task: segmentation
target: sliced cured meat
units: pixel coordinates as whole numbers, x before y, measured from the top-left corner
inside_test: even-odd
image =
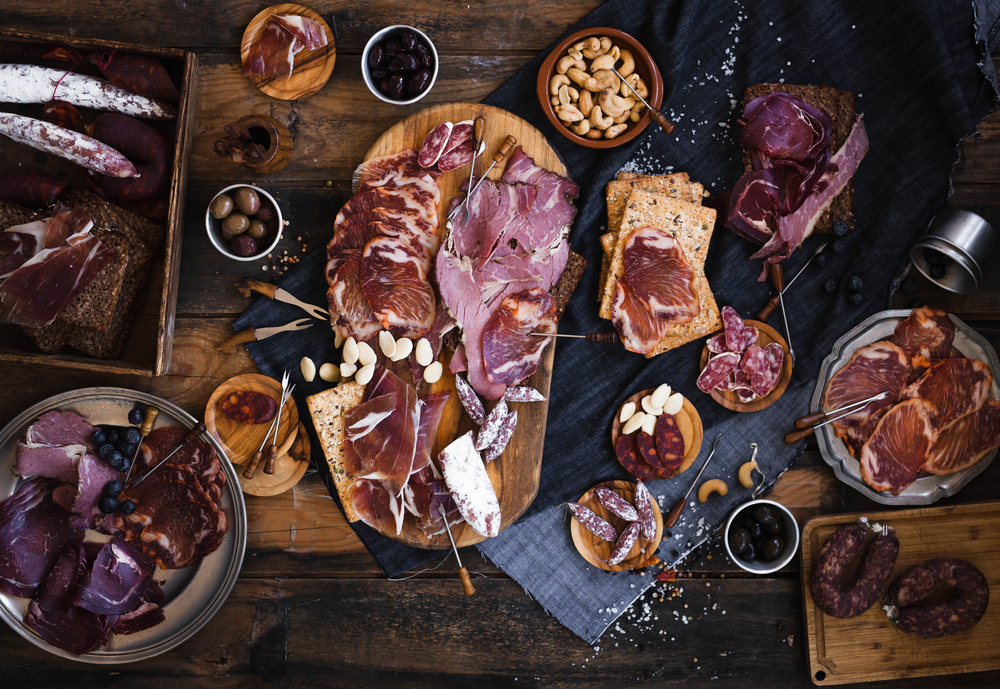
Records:
[[[378,424],[390,416],[395,409],[396,403],[396,395],[392,392],[370,399],[351,409],[350,420],[346,432],[346,438],[354,443],[377,428]]]
[[[709,337],[706,341],[706,346],[710,354],[716,354],[729,351],[726,341],[726,337],[724,332]]]
[[[428,279],[422,256],[406,241],[399,238],[385,237],[372,240],[366,246],[362,255],[359,271],[361,291],[371,308],[373,314],[383,327],[398,337],[419,338],[428,332],[433,324],[436,312],[436,296]]]
[[[659,228],[648,226],[633,231],[625,241],[623,256],[624,274],[635,295],[653,316],[672,324],[688,323],[701,312],[698,296],[693,287],[694,270],[686,258],[679,242],[667,232]]]
[[[414,463],[411,473],[423,471],[430,463],[432,450],[438,427],[445,407],[450,397],[450,392],[445,391],[429,395],[420,400],[418,435],[415,447],[415,456]]]
[[[427,168],[434,166],[443,153],[450,139],[454,125],[450,120],[439,124],[432,129],[425,137],[420,148],[417,160],[418,164]]]
[[[446,153],[456,148],[473,137],[474,133],[474,124],[473,120],[464,120],[453,125],[450,135],[443,149],[442,154]]]
[[[332,323],[344,339],[352,336],[359,342],[367,340],[376,335],[382,328],[361,288],[360,271],[363,250],[357,249],[351,251],[347,259],[337,271],[327,293],[328,304]]]
[[[897,493],[904,489],[914,481],[925,462],[938,434],[933,422],[936,415],[936,408],[932,403],[922,399],[909,399],[893,407],[881,418],[872,435],[864,445],[859,459],[864,481],[875,490]]]
[[[334,228],[340,226],[350,217],[358,213],[370,211],[376,208],[384,208],[402,211],[409,211],[418,213],[420,218],[437,228],[437,204],[433,197],[411,187],[405,187],[397,189],[388,189],[380,187],[355,195],[341,209],[335,219]]]
[[[747,326],[736,310],[726,305],[721,310],[726,346],[726,351],[741,353],[758,340],[758,330],[752,326]]]
[[[399,153],[375,157],[365,161],[356,169],[353,175],[352,186],[355,194],[369,191],[376,188],[395,189],[409,187],[427,194],[433,198],[435,205],[440,205],[440,188],[438,182],[441,173],[426,169],[418,163],[416,149],[408,149]]]
[[[28,445],[39,444],[54,446],[88,445],[94,428],[85,418],[71,411],[50,411],[38,417],[27,430],[24,443]]]
[[[89,229],[93,224],[89,214],[83,207],[76,207],[71,210],[58,209],[52,216],[36,221],[7,228],[0,235],[0,279],[5,278],[43,249],[60,246],[66,242],[69,236]]]
[[[83,456],[91,450],[90,438],[94,429],[84,418],[72,412],[51,411],[42,415],[30,425],[24,438],[19,441],[14,472],[24,477],[43,476],[76,484],[78,479],[78,466]]]
[[[60,485],[58,481],[46,478],[36,478],[21,485],[14,494],[0,503],[0,590],[18,597],[30,597],[55,564],[64,545],[71,540],[78,538],[77,532],[70,526],[70,514],[53,500],[53,493]]]
[[[483,457],[484,462],[491,462],[500,457],[510,440],[517,426],[518,415],[517,411],[512,411],[505,417],[500,426],[492,443],[485,449]]]
[[[442,172],[446,172],[459,169],[472,162],[475,143],[471,138],[464,141],[454,148],[442,154],[437,162],[437,166]],[[482,153],[483,149],[483,145],[481,143],[479,152]]]
[[[1000,446],[1000,400],[989,399],[979,410],[964,416],[942,431],[932,448],[923,469],[931,474],[944,475],[962,470],[974,464],[988,452]]]
[[[534,227],[540,233],[536,238],[535,246],[547,246],[554,241],[561,227],[569,227],[577,211],[570,201],[579,196],[579,186],[574,182],[540,166],[518,146],[513,153],[502,177],[502,182],[509,184],[521,183],[533,186],[537,189],[537,202],[545,212],[545,223]]]
[[[530,332],[555,333],[557,326],[556,306],[552,296],[546,291],[537,287],[507,297],[493,313],[483,330],[483,354],[487,375],[493,383],[508,385],[517,385],[537,371],[544,351],[550,342],[550,338],[532,336]]]
[[[992,385],[992,375],[986,363],[971,359],[957,358],[942,360],[934,363],[928,372],[901,393],[900,399],[926,399],[933,403],[937,409],[936,424],[942,429],[961,417],[978,410],[985,403]]]
[[[408,510],[416,514],[418,527],[425,536],[430,537],[446,532],[445,523],[439,508],[444,507],[449,526],[463,522],[463,517],[440,475],[435,476],[432,465],[428,465],[421,471],[413,475],[407,485],[405,493],[408,497],[406,504]]]
[[[225,485],[226,477],[219,458],[212,446],[201,438],[194,436],[181,427],[165,426],[153,430],[145,439],[142,446],[140,461],[144,467],[151,468],[180,446],[170,461],[169,465],[186,466],[193,471],[201,487],[217,502],[221,496],[221,488]],[[139,475],[137,466],[134,475]]]
[[[950,357],[955,333],[955,327],[946,312],[928,307],[922,307],[913,310],[912,314],[897,325],[890,340],[904,349],[911,348],[927,359],[944,359]]]
[[[157,625],[165,619],[163,608],[165,597],[159,584],[155,579],[151,579],[150,584],[145,593],[141,596],[139,604],[136,608],[126,613],[117,616],[117,620],[112,628],[113,633],[119,635],[126,635],[139,632]]]
[[[741,359],[741,355],[734,352],[725,352],[714,356],[708,360],[697,380],[697,387],[705,393],[711,393],[711,391],[723,385],[737,368]]]
[[[389,533],[401,533],[405,513],[400,500],[396,499],[377,482],[370,480],[359,480],[351,485],[348,494],[356,512],[363,522],[378,530]]]
[[[363,248],[374,239],[382,237],[392,237],[404,240],[417,253],[425,272],[430,271],[431,263],[439,245],[439,238],[434,230],[417,233],[391,222],[386,223],[374,221],[363,225],[345,224],[330,241],[327,248],[328,258],[328,270],[333,266],[346,261],[350,251]]]
[[[96,523],[103,518],[103,514],[98,508],[98,502],[103,496],[103,489],[110,480],[124,480],[124,475],[113,468],[105,461],[87,452],[81,459],[78,466],[78,482],[77,494],[73,504],[73,517],[70,525],[77,529],[94,528]]]
[[[650,467],[658,477],[665,477],[668,471],[659,458],[654,436],[640,430],[635,433],[636,439],[636,448],[643,463]]]
[[[256,75],[281,80],[289,78],[293,73],[295,56],[304,50],[315,50],[326,45],[328,40],[325,31],[319,23],[307,17],[296,15],[271,15],[251,44],[243,68],[243,76]]]
[[[359,439],[347,441],[358,458],[361,466],[361,478],[380,481],[395,499],[400,496],[413,470],[418,436],[420,411],[416,390],[383,367],[378,367],[371,382],[365,388],[363,403],[380,396],[388,394],[394,395],[396,400],[394,411],[373,430]],[[356,422],[356,408],[348,411],[345,418],[348,427]]]
[[[439,296],[436,304],[434,321],[429,331],[422,337],[427,340],[430,346],[433,360],[437,360],[442,348],[444,335],[456,327],[455,323],[443,301]],[[423,387],[423,373],[425,368],[417,361],[415,347],[407,359],[410,366],[414,386],[419,390]]]
[[[824,394],[823,409],[829,411],[841,408],[888,390],[889,395],[884,399],[869,404],[837,422],[834,426],[840,428],[865,424],[872,418],[880,418],[885,411],[894,404],[905,384],[908,368],[908,362],[905,352],[896,345],[886,341],[878,341],[858,349],[848,362],[832,376]]]
[[[377,207],[370,210],[357,213],[348,217],[334,228],[335,232],[334,238],[341,232],[345,232],[372,222],[378,222],[408,230],[416,235],[424,235],[437,234],[437,222],[432,223],[427,221],[421,214],[415,211],[401,210],[389,208]],[[340,239],[336,242],[332,239],[328,246],[328,258],[332,258],[335,251],[331,251],[331,247],[340,248]],[[365,241],[358,247],[351,246],[351,248],[359,248],[364,246]]]
[[[654,428],[657,452],[661,463],[668,472],[667,478],[675,476],[682,465],[686,449],[684,439],[674,415],[664,413],[659,416]]]
[[[832,533],[820,549],[810,575],[809,587],[813,601],[826,614],[842,619],[855,617],[868,610],[885,590],[899,551],[899,541],[893,533],[879,534],[869,546],[853,579],[845,586],[841,582],[845,567],[864,546],[866,529],[858,523],[841,527]]]
[[[621,434],[616,443],[616,456],[619,462],[628,473],[642,481],[652,481],[658,478],[656,468],[643,461],[638,448],[637,432],[630,434]]]
[[[135,547],[118,538],[102,546],[92,566],[79,582],[72,604],[96,614],[105,615],[117,615],[129,612],[138,606],[142,597],[152,582],[153,567]]]
[[[438,461],[446,483],[459,510],[471,528],[482,536],[491,537],[498,535],[501,524],[501,514],[496,494],[480,454],[476,449],[471,430],[448,445],[438,456]]]
[[[958,633],[975,625],[983,616],[989,603],[989,586],[986,578],[976,566],[964,560],[953,558],[937,558],[924,561],[907,569],[892,584],[886,594],[886,604],[897,608],[895,620],[896,628],[903,632],[929,638],[937,638]],[[931,605],[915,605],[934,592],[956,588],[959,596],[952,601]]]
[[[465,411],[475,424],[480,426],[484,423],[486,416],[485,410],[481,401],[467,381],[456,374],[455,379],[456,392],[461,403]]]
[[[778,343],[772,342],[765,346],[764,350],[767,356],[769,385],[769,392],[776,387],[781,376],[782,367],[785,355],[784,350]]]
[[[759,397],[765,396],[772,390],[768,355],[764,350],[756,345],[750,345],[743,353],[740,363],[741,370],[748,376],[751,391]]]
[[[665,335],[670,326],[668,321],[654,317],[636,296],[626,278],[618,279],[615,296],[612,306],[612,320],[618,332],[620,341],[628,351],[644,354],[651,354]]]

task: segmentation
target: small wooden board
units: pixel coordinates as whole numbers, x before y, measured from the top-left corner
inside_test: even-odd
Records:
[[[214,391],[207,404],[204,417],[206,428],[223,445],[232,464],[243,465],[248,463],[259,449],[272,422],[258,424],[240,424],[221,414],[216,414],[216,403],[225,395],[233,391],[253,391],[265,393],[277,402],[281,396],[281,386],[279,382],[261,374],[245,374],[228,379]],[[298,408],[290,395],[282,411],[278,433],[278,458],[288,452],[294,442],[299,424]],[[267,447],[263,450],[267,457]],[[263,473],[263,465],[258,470]]]
[[[331,29],[319,14],[298,4],[284,3],[267,8],[258,13],[248,25],[244,33],[241,44],[241,63],[245,63],[254,40],[271,15],[301,15],[320,23],[327,37],[328,45],[315,51],[305,50],[295,55],[292,73],[289,78],[279,80],[254,74],[248,77],[253,84],[267,95],[283,100],[295,100],[309,97],[318,91],[325,85],[333,71],[336,58],[336,49],[335,38]]]
[[[683,460],[678,472],[671,478],[675,478],[685,472],[693,463],[700,452],[702,446],[704,433],[702,421],[698,412],[689,399],[685,397],[683,407],[675,417],[678,426],[684,439],[685,449]],[[611,434],[612,447],[615,447],[620,436],[622,424],[619,418],[620,407],[629,402],[636,403],[636,410],[641,410],[641,400],[647,395],[652,394],[654,387],[636,393],[624,401],[617,409],[612,423]]]
[[[237,471],[237,475],[244,493],[258,497],[270,497],[287,491],[299,482],[308,468],[311,454],[309,436],[304,424],[300,421],[295,439],[287,453],[275,458],[275,473],[268,475],[260,468],[255,473],[253,479],[246,479],[241,471]]]
[[[801,541],[803,605],[806,621],[810,676],[816,685],[825,685],[889,680],[921,676],[952,674],[1000,669],[1000,564],[1000,502],[958,506],[823,516],[810,519],[803,528]],[[893,526],[900,545],[899,555],[892,572],[892,581],[908,567],[930,558],[951,557],[967,560],[980,569],[987,578],[993,596],[984,616],[977,625],[957,635],[929,640],[898,631],[883,612],[881,600],[856,618],[837,619],[823,613],[812,601],[808,585],[812,564],[819,549],[836,528],[856,521],[862,515],[871,522]]]
[[[745,320],[744,324],[756,327],[759,333],[756,345],[763,347],[773,342],[778,343],[784,351],[781,371],[777,385],[768,395],[756,399],[748,403],[741,402],[735,392],[717,390],[712,390],[711,397],[717,402],[728,409],[739,412],[751,412],[765,409],[780,398],[789,384],[792,372],[793,362],[789,352],[789,348],[783,337],[773,328],[765,323],[755,320]],[[702,351],[700,361],[700,368],[704,369],[709,357],[707,342]]]
[[[575,519],[571,519],[571,537],[580,555],[589,563],[605,571],[616,572],[640,568],[654,556],[662,536],[663,526],[662,515],[656,500],[652,498],[651,502],[656,523],[656,533],[652,540],[648,541],[640,534],[625,560],[614,566],[607,563],[615,544],[599,538],[584,527]],[[596,485],[587,492],[577,501],[613,525],[619,534],[630,524],[613,514],[598,501],[595,492],[598,487],[609,487],[630,503],[634,504],[635,488],[636,484],[625,481],[609,481]]]
[[[444,121],[461,122],[482,115],[485,119],[484,153],[477,158],[475,172],[480,176],[492,163],[492,157],[507,135],[513,135],[524,150],[540,166],[565,176],[566,167],[541,133],[526,121],[504,110],[489,105],[469,103],[452,103],[436,105],[411,115],[382,134],[365,154],[364,160],[413,148],[419,148],[426,134],[435,126]],[[502,530],[517,520],[532,503],[538,491],[555,345],[547,349],[536,373],[521,384],[537,388],[546,398],[544,402],[508,403],[518,414],[517,428],[501,457],[485,465],[500,503]],[[477,428],[464,412],[455,392],[453,376],[447,372],[448,358],[443,351],[440,359],[445,366],[445,373],[438,382],[421,390],[420,395],[449,390],[451,396],[444,410],[432,452],[433,458],[458,436]],[[441,175],[440,233],[445,231],[447,210],[450,202],[470,173],[469,165]],[[443,550],[451,548],[446,532],[428,539],[417,528],[405,528],[400,535],[382,532],[386,536],[415,547]],[[451,529],[460,548],[480,542],[485,539],[463,523]],[[403,361],[393,363],[391,367],[398,375],[408,378],[409,365]],[[505,161],[494,167],[489,176],[494,179],[501,177],[506,166]]]

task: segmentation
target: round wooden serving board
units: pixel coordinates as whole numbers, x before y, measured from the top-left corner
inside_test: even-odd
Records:
[[[485,151],[476,160],[475,173],[480,176],[492,163],[492,157],[507,135],[513,135],[525,152],[544,168],[565,176],[566,167],[541,133],[526,121],[504,110],[488,105],[469,103],[453,103],[436,105],[409,116],[382,134],[365,154],[365,159],[419,147],[429,130],[443,121],[461,122],[482,115],[485,119]],[[538,491],[554,352],[554,346],[547,349],[536,373],[522,383],[535,388],[546,397],[546,402],[508,403],[510,409],[518,412],[517,427],[503,454],[496,460],[485,465],[498,498],[502,517],[501,530],[516,521],[532,503]],[[456,438],[471,430],[478,432],[478,428],[464,412],[455,392],[454,377],[448,373],[449,353],[443,349],[440,359],[446,371],[437,384],[422,386],[420,396],[443,391],[451,393],[440,422],[432,451],[433,458]],[[401,534],[382,532],[386,536],[418,548],[443,550],[451,548],[447,532],[428,538],[408,520]],[[466,166],[441,175],[440,232],[445,233],[447,209],[462,183],[468,179],[470,168]],[[458,547],[473,545],[486,539],[463,522],[451,528]],[[406,360],[389,364],[389,369],[409,381],[409,366]],[[493,168],[489,178],[499,179],[510,157]],[[385,358],[376,346],[380,364]],[[487,412],[495,405],[486,403]]]
[[[575,519],[571,518],[571,537],[580,555],[589,563],[603,570],[614,572],[636,569],[653,557],[662,537],[663,525],[662,515],[656,500],[652,498],[651,502],[656,523],[656,532],[652,541],[648,541],[640,534],[625,560],[615,565],[607,565],[615,544],[598,538]],[[613,525],[619,534],[630,524],[613,514],[598,501],[595,492],[598,487],[609,487],[630,503],[634,502],[635,484],[627,481],[609,481],[596,485],[587,492],[577,501]]]
[[[292,73],[289,78],[279,80],[254,74],[248,77],[253,84],[267,95],[283,100],[294,100],[311,96],[325,85],[333,71],[336,57],[336,47],[334,35],[330,28],[320,15],[309,9],[298,4],[286,3],[272,6],[259,12],[248,25],[243,36],[241,46],[241,63],[245,63],[253,42],[271,15],[301,15],[320,23],[327,37],[328,45],[315,51],[305,50],[295,55]]]
[[[685,396],[683,406],[679,412],[674,416],[683,438],[685,446],[685,452],[682,464],[677,474],[670,478],[675,478],[685,472],[695,461],[700,451],[703,440],[703,425],[699,414],[689,399]],[[624,401],[617,409],[613,418],[611,433],[612,447],[615,447],[620,436],[622,424],[619,417],[621,407],[630,402],[635,403],[637,412],[642,410],[641,403],[642,398],[652,393],[655,389],[651,388],[636,393]]]
[[[281,396],[281,386],[279,382],[261,374],[245,374],[228,379],[216,389],[207,403],[204,417],[206,429],[221,442],[232,464],[244,465],[250,461],[264,441],[271,422],[259,424],[240,424],[215,411],[217,402],[225,395],[233,391],[253,391],[265,393],[277,402]],[[288,452],[295,439],[299,425],[298,409],[293,399],[289,396],[282,411],[278,433],[278,457]],[[257,472],[263,473],[263,461]],[[269,448],[264,447],[265,459]]]
[[[300,421],[294,442],[288,452],[276,458],[275,463],[275,472],[270,475],[266,474],[260,466],[252,479],[246,479],[241,471],[236,472],[244,493],[258,497],[267,497],[280,494],[290,489],[300,481],[308,468],[311,454],[309,436],[304,424]]]
[[[741,402],[735,392],[717,390],[712,390],[711,397],[717,402],[728,409],[739,412],[751,412],[765,409],[779,399],[786,389],[791,377],[793,364],[786,341],[777,331],[765,323],[754,320],[744,320],[745,324],[757,327],[759,334],[756,344],[762,348],[773,342],[778,343],[784,351],[781,371],[777,385],[768,395],[756,399],[748,403]],[[701,370],[706,365],[709,355],[707,344],[703,348],[700,360]]]

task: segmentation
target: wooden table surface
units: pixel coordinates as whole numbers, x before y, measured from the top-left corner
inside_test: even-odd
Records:
[[[309,474],[294,490],[275,498],[247,498],[250,534],[240,581],[220,613],[194,639],[155,659],[130,665],[100,667],[63,660],[43,652],[0,624],[0,674],[6,686],[183,686],[190,687],[320,686],[619,686],[627,682],[714,686],[811,687],[806,661],[801,589],[797,562],[772,577],[748,577],[728,561],[717,536],[682,563],[676,583],[657,586],[663,597],[647,595],[592,648],[564,628],[514,582],[470,547],[462,551],[463,562],[474,575],[477,595],[463,597],[454,560],[405,581],[388,581],[346,521],[318,477]],[[244,26],[268,3],[245,0],[168,1],[56,0],[18,3],[6,0],[0,23],[10,27],[189,49],[200,57],[199,90],[171,373],[153,379],[0,364],[0,377],[8,394],[0,396],[0,425],[36,402],[63,391],[95,385],[115,385],[147,391],[168,398],[199,418],[212,391],[227,377],[257,370],[247,353],[219,355],[214,347],[233,333],[229,323],[250,304],[231,285],[242,276],[269,280],[275,273],[225,259],[210,247],[202,226],[203,209],[216,190],[235,182],[253,181],[275,192],[290,223],[283,248],[291,254],[323,244],[330,233],[330,219],[350,194],[350,174],[379,133],[412,112],[439,102],[482,99],[598,3],[594,0],[411,2],[356,0],[351,3],[309,2],[338,32],[336,68],[327,86],[307,101],[286,102],[269,99],[240,76],[238,49]],[[430,33],[440,55],[440,73],[433,91],[414,107],[391,106],[376,100],[363,86],[359,54],[370,35],[383,26],[403,21]],[[287,123],[296,140],[292,163],[276,174],[261,177],[216,157],[208,147],[225,125],[249,113],[269,114]],[[982,123],[979,136],[965,141],[952,203],[978,212],[1000,228],[1000,113]],[[771,495],[793,509],[799,519],[816,514],[876,509],[875,505],[838,482],[816,452],[808,452],[779,482]],[[916,296],[971,321],[1000,349],[1000,289],[1000,261],[993,260],[980,291],[964,299],[922,286]],[[947,504],[1000,499],[1000,461],[995,463]],[[905,687],[936,687],[960,681],[966,686],[996,686],[996,674],[980,673],[954,678],[922,678],[893,683]],[[675,612],[693,617],[687,625],[676,620]]]

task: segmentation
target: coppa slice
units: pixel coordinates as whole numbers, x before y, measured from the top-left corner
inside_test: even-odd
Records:
[[[665,320],[655,318],[636,296],[627,279],[623,277],[617,284],[611,311],[612,319],[622,343],[628,351],[644,354],[650,354],[655,351],[671,324]]]
[[[900,399],[920,398],[928,400],[934,404],[937,410],[935,421],[938,428],[945,428],[954,421],[977,410],[985,403],[992,385],[992,374],[984,362],[970,359],[957,358],[943,360],[934,364],[928,372],[901,393]]]
[[[941,432],[936,443],[932,447],[927,461],[922,468],[931,474],[942,475],[957,472],[972,465],[988,452],[1000,446],[1000,400],[989,399],[977,412],[966,415]]]
[[[354,196],[342,207],[335,219],[334,225],[335,229],[341,225],[350,217],[358,213],[370,211],[376,208],[385,208],[402,211],[410,211],[418,213],[421,218],[436,228],[438,224],[437,215],[437,205],[433,197],[410,187],[406,187],[398,189],[386,189],[380,187]]]
[[[633,231],[626,240],[623,251],[623,264],[624,274],[635,295],[653,316],[673,324],[690,322],[701,312],[698,297],[693,288],[694,272],[679,243],[673,236],[659,228],[648,226]]]
[[[890,394],[884,399],[871,403],[840,420],[835,426],[843,428],[865,424],[871,417],[878,417],[894,404],[905,383],[908,369],[908,361],[905,353],[900,347],[887,341],[878,341],[858,349],[845,366],[835,373],[828,384],[823,399],[823,409],[834,410],[876,395],[886,390]]]
[[[537,287],[506,297],[488,321],[483,332],[483,354],[487,376],[494,384],[517,385],[534,373],[537,369],[550,338],[533,336],[531,332],[555,333],[557,316],[554,300],[547,291]]]
[[[418,164],[417,151],[411,148],[396,154],[375,157],[365,161],[355,170],[353,177],[353,185],[356,193],[362,193],[375,188],[394,189],[411,187],[427,194],[434,198],[436,204],[440,204],[440,188],[438,184],[439,173],[426,169]]]
[[[358,341],[365,341],[374,336],[382,327],[362,291],[360,280],[360,269],[363,253],[361,249],[351,250],[347,259],[337,271],[327,293],[330,314],[334,326],[344,339],[352,336]]]
[[[904,489],[916,479],[938,435],[933,423],[937,410],[932,403],[922,399],[910,399],[895,406],[882,417],[873,434],[863,446],[860,459],[862,475],[866,483],[876,490],[897,493]]]
[[[419,338],[429,331],[434,321],[436,309],[436,298],[418,253],[408,242],[399,238],[385,237],[372,240],[367,244],[362,255],[359,271],[361,290],[375,316],[384,327],[398,337]]]
[[[903,348],[912,348],[928,359],[944,359],[950,356],[956,329],[945,311],[922,307],[914,310],[909,317],[897,325],[890,340]]]

